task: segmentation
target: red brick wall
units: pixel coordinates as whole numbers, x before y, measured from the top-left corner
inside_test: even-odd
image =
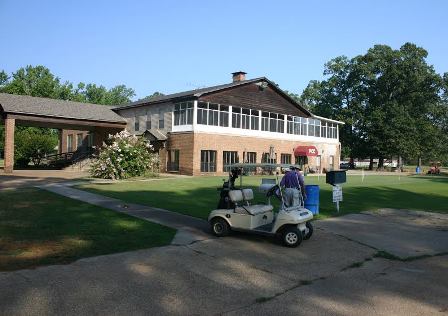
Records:
[[[211,173],[202,173],[200,170],[201,154],[201,150],[213,150],[217,151],[217,171],[215,174],[220,175],[224,174],[223,169],[223,151],[238,151],[239,161],[243,162],[243,152],[257,152],[257,163],[261,163],[263,153],[269,152],[270,146],[274,146],[274,151],[277,155],[277,163],[280,163],[280,158],[281,154],[291,154],[292,163],[296,162],[293,154],[294,148],[300,145],[312,145],[318,147],[320,155],[324,150],[321,160],[321,167],[328,169],[330,147],[335,147],[334,164],[335,168],[338,169],[340,157],[340,149],[339,144],[316,144],[303,142],[280,140],[258,138],[243,136],[236,136],[200,133],[174,133],[169,136],[167,144],[167,150],[176,149],[180,149],[180,173],[191,175],[211,175]],[[316,163],[316,157],[309,157],[308,165],[314,167]]]
[[[5,138],[4,151],[5,155],[4,160],[4,172],[7,173],[12,173],[13,171],[14,159],[14,143],[15,123],[15,119],[7,118],[6,118],[4,122],[5,128]]]

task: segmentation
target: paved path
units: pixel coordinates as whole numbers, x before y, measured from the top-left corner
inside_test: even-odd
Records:
[[[209,224],[204,220],[181,214],[157,208],[136,204],[124,202],[120,200],[76,189],[68,185],[71,183],[50,183],[48,184],[38,185],[38,187],[70,198],[113,210],[143,219],[169,227],[177,229],[178,232],[172,242],[174,244],[189,244],[198,241],[213,238],[209,233]]]
[[[0,315],[230,315],[444,315],[448,309],[448,273],[448,256],[436,257],[410,262],[403,262],[374,258],[375,250],[321,229],[318,224],[316,234],[297,249],[284,248],[265,239],[243,235],[200,241],[190,245],[164,247],[82,259],[68,265],[56,265],[0,274]]]
[[[433,255],[443,253],[448,253],[448,214],[434,213],[419,211],[387,209],[383,209],[373,212],[364,212],[357,214],[350,214],[345,216],[332,218],[320,222],[320,226],[324,229],[370,246],[376,249],[386,251],[391,254],[404,259],[411,257],[416,257],[424,255]]]

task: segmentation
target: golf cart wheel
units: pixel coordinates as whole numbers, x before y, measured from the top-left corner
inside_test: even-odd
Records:
[[[313,233],[313,227],[311,223],[312,222],[306,222],[306,227],[308,230],[308,232],[303,235],[303,239],[306,240],[310,239]]]
[[[291,226],[285,228],[282,233],[282,241],[285,246],[290,247],[296,247],[302,242],[303,238],[302,233],[295,226]]]
[[[222,218],[218,218],[220,217],[213,219],[211,223],[212,230],[214,235],[218,237],[223,237],[228,235],[230,229],[228,224],[227,221]]]

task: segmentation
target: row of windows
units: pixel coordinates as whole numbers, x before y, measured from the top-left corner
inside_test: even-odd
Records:
[[[217,151],[211,150],[201,150],[201,172],[216,172],[216,161]],[[240,162],[239,161],[238,151],[223,151],[223,171],[227,172],[231,171],[229,165]],[[244,163],[256,163],[257,153],[255,152],[243,152],[243,159]],[[272,158],[269,153],[262,153],[262,163],[277,163],[277,157],[275,154]],[[280,159],[282,164],[291,164],[292,154],[281,154]]]
[[[260,111],[252,109],[237,107],[232,107],[231,112],[229,106],[213,103],[199,102],[197,112],[197,124],[227,127],[229,126],[229,118],[231,115],[232,121],[231,127],[236,128],[267,131],[271,132],[284,133],[285,116],[281,114],[262,111],[260,119]],[[291,134],[329,138],[337,138],[337,124],[328,122],[322,122],[316,119],[291,116],[287,116],[287,133]],[[174,115],[174,125],[191,125],[193,121],[193,102],[183,102],[175,104]]]
[[[162,112],[160,115],[159,113],[158,127],[156,128],[160,129],[163,129],[164,127],[164,116]],[[134,120],[134,130],[136,131],[140,131],[140,119],[137,115]],[[146,130],[150,130],[152,127],[151,120],[151,116],[148,114],[146,117]]]
[[[217,172],[217,150],[201,150],[201,155],[200,168],[201,172]],[[227,172],[231,171],[229,165],[239,162],[239,156],[237,151],[223,151],[223,171]],[[180,153],[178,149],[168,151],[168,166],[167,164],[168,171],[179,171],[179,160]],[[257,152],[243,152],[243,163],[257,163]],[[277,154],[273,154],[267,152],[262,154],[261,163],[270,163],[277,164]],[[280,163],[288,165],[292,163],[292,154],[280,153]],[[295,164],[302,165],[306,163],[306,157],[296,157]],[[320,170],[321,164],[321,155],[316,158],[316,168]],[[331,171],[334,167],[334,156],[330,156],[329,165]]]

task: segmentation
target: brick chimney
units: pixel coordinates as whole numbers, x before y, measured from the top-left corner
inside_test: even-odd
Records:
[[[233,82],[237,82],[246,80],[246,76],[245,78],[246,72],[240,71],[232,73],[232,76]]]

